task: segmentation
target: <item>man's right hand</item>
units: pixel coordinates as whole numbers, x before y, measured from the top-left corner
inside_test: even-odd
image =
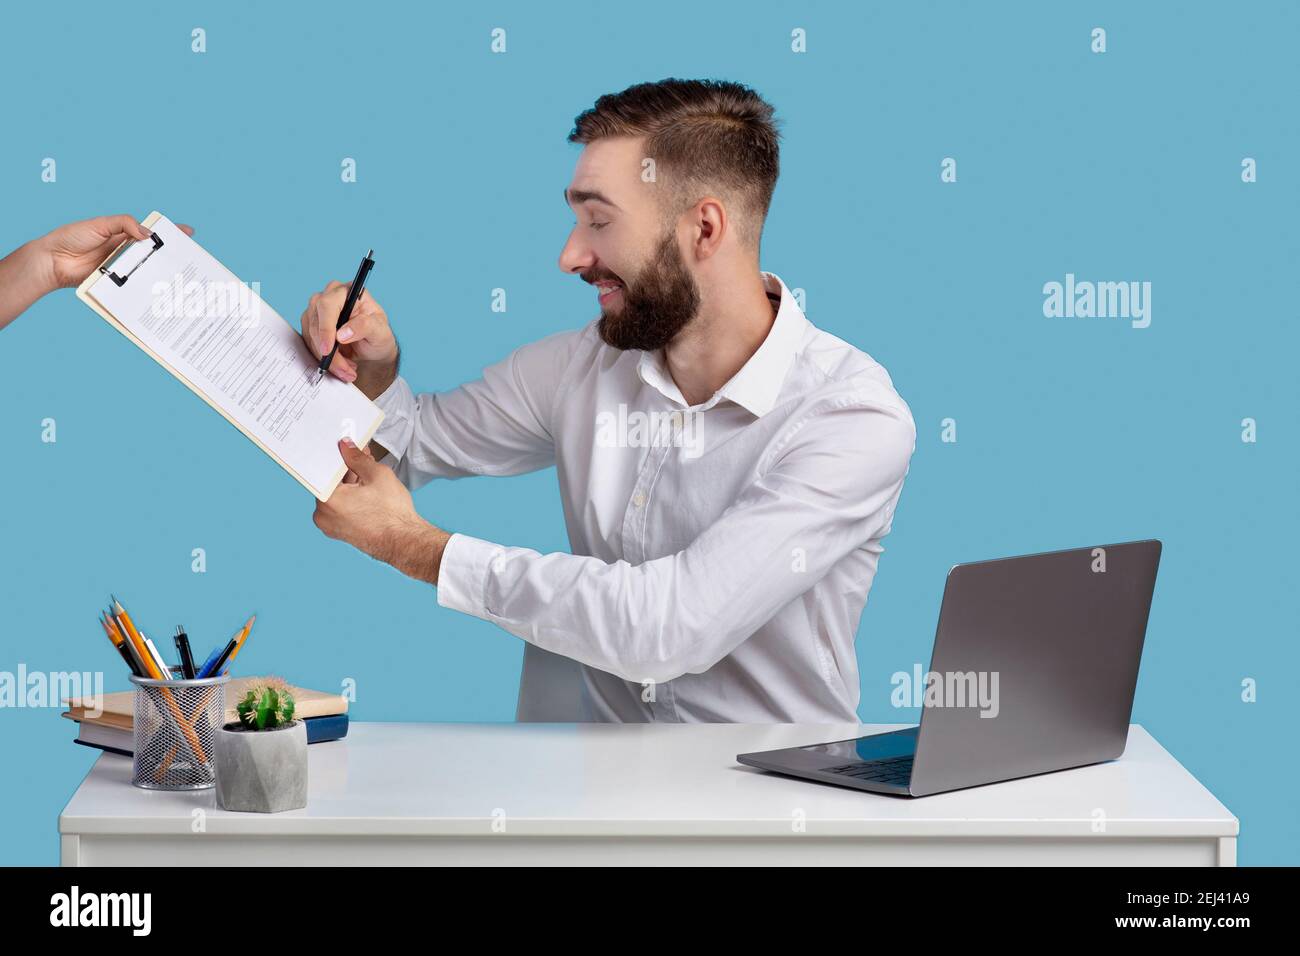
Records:
[[[341,329],[337,329],[339,348],[330,365],[329,374],[347,382],[354,382],[372,401],[386,390],[396,377],[399,349],[385,313],[367,290],[358,298],[348,322]],[[346,300],[349,288],[347,283],[333,281],[319,293],[312,296],[301,318],[301,332],[309,350],[318,359],[329,353],[335,342],[337,320]]]

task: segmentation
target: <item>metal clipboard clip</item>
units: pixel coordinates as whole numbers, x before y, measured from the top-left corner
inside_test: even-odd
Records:
[[[163,241],[155,232],[151,232],[153,247],[141,258],[123,275],[119,275],[112,269],[120,258],[128,251],[136,248],[146,240],[128,241],[99,268],[99,272],[107,276],[119,287],[123,286],[133,273],[146,261],[164,245]]]

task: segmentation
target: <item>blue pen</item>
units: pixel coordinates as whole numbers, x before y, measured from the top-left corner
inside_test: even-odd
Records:
[[[218,676],[225,667],[228,660],[237,645],[237,638],[232,638],[211,665],[207,666],[205,670],[200,676],[205,677]]]
[[[198,672],[197,678],[205,678],[211,676],[209,672],[211,667],[217,662],[221,655],[223,648],[219,647],[212,651]]]

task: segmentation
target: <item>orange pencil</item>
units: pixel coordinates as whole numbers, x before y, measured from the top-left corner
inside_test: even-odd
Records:
[[[108,624],[113,633],[121,640],[123,645],[129,652],[134,663],[134,669],[137,676],[146,677],[150,676],[143,658],[137,649],[135,644],[130,638],[114,610],[110,607],[106,613]]]
[[[110,627],[103,612],[102,611],[98,620],[110,641],[116,647],[121,643],[120,639]]]
[[[147,676],[153,679],[163,679],[171,675],[165,675],[160,672],[156,662],[148,650],[141,636],[122,605],[113,596],[112,600],[115,607],[115,614],[124,634],[131,644],[145,669]]]
[[[107,613],[107,618],[110,627],[131,654],[136,666],[138,675],[144,677],[149,675],[143,659],[136,652],[134,643],[128,638],[122,625],[110,607]]]
[[[132,674],[140,674],[134,661],[126,644],[109,625],[102,612],[99,620],[101,625],[113,646],[124,660]]]
[[[115,601],[126,628],[137,637],[147,657],[158,671],[158,676],[162,679],[171,679],[172,675],[170,667],[160,653],[143,632],[139,630],[121,605]]]
[[[238,655],[244,643],[251,632],[251,629],[256,619],[256,614],[249,618],[240,635],[236,640],[236,644],[227,662],[227,666],[223,673],[225,673]]]

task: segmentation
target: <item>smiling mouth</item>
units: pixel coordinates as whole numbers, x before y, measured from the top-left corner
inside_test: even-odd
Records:
[[[601,304],[605,304],[611,301],[623,288],[622,284],[618,282],[609,280],[603,280],[593,284],[598,292],[598,299]]]

